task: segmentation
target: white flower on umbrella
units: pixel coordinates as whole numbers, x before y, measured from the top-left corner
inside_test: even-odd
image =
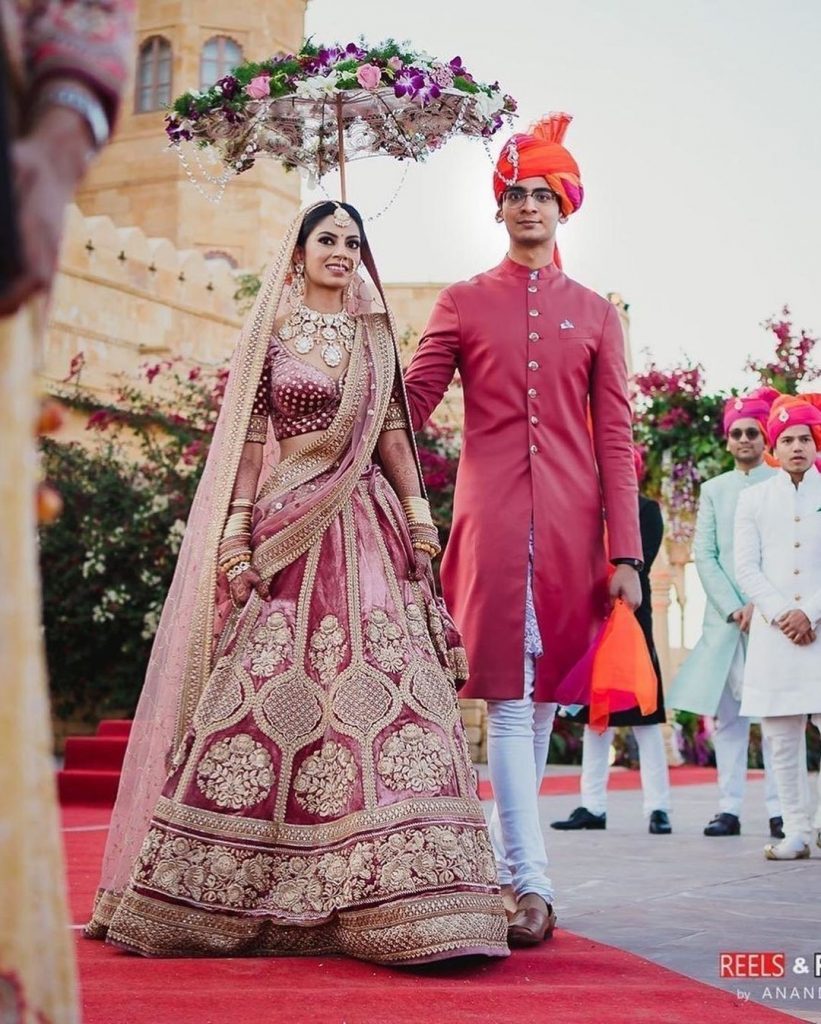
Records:
[[[310,78],[297,83],[295,87],[295,93],[299,98],[314,99],[322,99],[332,95],[337,91],[339,77],[336,73],[332,72],[326,76]]]
[[[477,112],[486,120],[490,120],[502,110],[504,106],[504,98],[500,96],[490,96],[485,93],[480,91],[473,95]]]

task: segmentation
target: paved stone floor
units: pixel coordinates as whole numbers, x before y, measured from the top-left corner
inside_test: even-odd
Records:
[[[673,787],[673,835],[650,836],[642,816],[640,791],[610,792],[606,831],[558,832],[549,828],[549,821],[564,817],[581,802],[573,796],[541,797],[541,813],[548,845],[560,927],[635,953],[702,982],[736,992],[802,1020],[821,1023],[821,977],[813,977],[815,953],[821,954],[821,849],[814,847],[811,860],[787,863],[766,862],[761,851],[769,836],[760,778],[748,781],[740,837],[706,838],[701,831],[718,807],[714,785]],[[765,951],[786,953],[786,977],[767,981],[720,980],[718,966],[720,951]],[[801,973],[798,958],[803,957],[809,973]],[[572,770],[550,766],[550,773]]]

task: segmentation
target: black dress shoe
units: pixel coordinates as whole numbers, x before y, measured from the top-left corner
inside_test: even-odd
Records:
[[[551,828],[558,830],[571,830],[594,829],[602,830],[606,828],[606,813],[598,815],[591,812],[584,807],[578,807],[571,814],[568,819],[564,820],[555,821],[551,823]]]
[[[726,836],[739,835],[741,831],[740,819],[735,815],[723,812],[715,816],[704,830],[704,836]]]
[[[769,829],[771,837],[777,839],[785,839],[785,834],[783,830],[783,818],[780,816],[775,816],[770,818],[769,819]]]
[[[672,830],[671,824],[667,812],[660,810],[656,810],[651,813],[649,821],[649,832],[652,834],[670,834]]]

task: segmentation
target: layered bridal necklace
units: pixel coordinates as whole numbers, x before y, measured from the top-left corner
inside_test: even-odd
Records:
[[[321,358],[328,367],[333,368],[339,366],[343,358],[342,351],[352,352],[355,329],[355,319],[344,310],[336,313],[323,313],[310,309],[303,304],[281,325],[277,336],[284,342],[293,340],[293,347],[296,352],[304,356],[312,352],[318,345]]]

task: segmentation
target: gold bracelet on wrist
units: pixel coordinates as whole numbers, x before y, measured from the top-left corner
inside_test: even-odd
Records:
[[[253,500],[244,498],[233,498],[230,503],[230,509],[235,507],[252,509],[254,506]]]
[[[250,560],[251,554],[250,550],[240,551],[230,557],[223,560],[219,563],[219,567],[222,572],[226,573],[236,565]]]
[[[441,553],[441,547],[424,541],[415,541],[412,546],[414,550],[428,554],[432,558],[434,558]]]

